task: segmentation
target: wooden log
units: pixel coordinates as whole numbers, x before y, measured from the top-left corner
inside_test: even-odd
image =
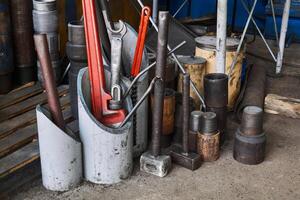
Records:
[[[220,133],[219,131],[213,134],[206,134],[198,133],[198,154],[202,156],[203,161],[213,161],[217,160],[220,156]]]
[[[290,98],[281,96],[274,94],[268,94],[265,99],[265,112],[272,114],[282,115],[288,117],[298,119],[300,118],[300,99]]]

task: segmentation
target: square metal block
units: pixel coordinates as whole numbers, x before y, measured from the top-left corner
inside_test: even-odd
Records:
[[[168,173],[171,167],[171,157],[167,155],[162,155],[155,157],[149,152],[143,153],[140,159],[140,170],[160,177],[165,177]]]

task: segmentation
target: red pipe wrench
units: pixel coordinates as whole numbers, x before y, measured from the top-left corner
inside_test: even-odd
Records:
[[[136,45],[135,53],[131,71],[131,76],[133,77],[137,76],[140,71],[140,69],[142,61],[143,53],[145,42],[147,31],[149,20],[149,19],[151,15],[151,9],[148,7],[143,7],[141,14],[139,29],[138,37]]]
[[[108,106],[108,101],[112,99],[111,95],[105,91],[105,78],[104,69],[101,50],[101,43],[98,32],[98,26],[96,14],[95,0],[82,0],[84,18],[86,41],[88,61],[88,67],[91,89],[92,112],[96,119],[105,125],[114,125],[122,122],[125,118],[125,109],[115,110],[110,110]]]

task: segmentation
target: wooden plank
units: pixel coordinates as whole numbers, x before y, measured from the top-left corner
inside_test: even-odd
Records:
[[[27,87],[21,90],[11,92],[7,94],[2,96],[0,99],[0,109],[4,108],[22,101],[28,98],[36,95],[42,92],[44,92],[43,91],[42,87],[38,84],[35,84],[35,85],[31,87]]]
[[[26,127],[18,130],[12,134],[0,140],[0,158],[1,158],[29,143],[37,136],[37,127],[36,123]],[[71,109],[69,105],[68,107],[63,110],[63,115],[66,122],[67,123],[74,121],[72,115]],[[72,130],[76,130],[76,126],[72,125],[71,131]]]
[[[9,174],[14,172],[39,158],[39,152],[38,143],[39,142],[35,141],[9,155],[0,160],[0,179],[4,177]]]
[[[1,122],[0,123],[0,139],[4,138],[5,137],[19,129],[23,127],[27,126],[36,122],[36,114],[35,109],[29,111],[15,117],[9,120],[8,120]],[[70,98],[68,94],[60,98],[60,102],[63,109],[70,104]],[[46,104],[46,108],[48,107]]]
[[[299,119],[300,117],[300,99],[290,98],[285,97],[274,94],[268,94],[265,99],[265,112],[273,114],[282,115],[288,117]]]
[[[38,104],[43,104],[47,102],[47,98],[46,93],[42,93],[31,98],[10,106],[2,109],[1,111],[0,109],[0,122],[1,122],[14,117],[32,109]],[[64,85],[59,87],[58,88],[58,92],[60,96],[61,96],[67,93],[68,91],[68,86]]]

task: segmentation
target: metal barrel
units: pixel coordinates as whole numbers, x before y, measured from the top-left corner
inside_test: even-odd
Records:
[[[65,125],[65,121],[64,121],[60,105],[58,94],[56,87],[54,73],[51,63],[50,56],[48,48],[47,39],[45,34],[40,34],[42,35],[34,35],[34,39],[38,57],[41,63],[42,74],[43,76],[45,89],[46,89],[48,99],[49,109],[54,122],[60,129],[65,130],[66,126]]]
[[[14,69],[13,56],[13,51],[11,33],[11,25],[9,9],[8,3],[7,1],[3,1],[1,2],[0,3],[0,94],[4,94],[8,92],[12,89],[12,73]]]
[[[198,132],[200,130],[201,126],[201,118],[203,114],[203,112],[199,110],[195,110],[197,111],[192,111],[190,115],[190,130],[196,132]]]
[[[167,50],[168,36],[168,31],[169,13],[162,10],[159,14],[159,30],[158,37],[157,54],[156,75],[159,79],[156,81],[154,91],[153,115],[152,120],[152,146],[151,150],[153,156],[158,156],[160,153],[160,138],[162,131],[163,112],[164,88],[164,84],[165,70]]]
[[[36,80],[36,58],[34,50],[33,32],[32,9],[32,0],[11,0],[10,2],[11,12],[12,26],[14,46],[14,51],[16,68],[16,72],[18,83],[23,84]]]
[[[241,134],[250,136],[254,135],[258,135],[262,133],[263,131],[263,111],[260,107],[254,106],[246,106],[248,107],[244,108],[241,125],[240,128]]]
[[[217,120],[217,115],[215,113],[211,112],[206,112],[204,113],[203,113],[201,121],[201,127],[200,132],[207,135],[214,134],[215,134],[218,129]]]
[[[217,108],[227,106],[228,102],[228,77],[226,74],[218,73],[212,73],[210,74],[206,74],[204,78],[204,94],[205,102],[207,107],[212,107]]]

